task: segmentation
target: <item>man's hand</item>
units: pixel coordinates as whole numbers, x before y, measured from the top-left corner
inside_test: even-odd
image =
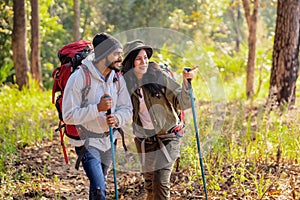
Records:
[[[108,94],[104,94],[101,98],[99,103],[97,104],[98,112],[105,111],[106,111],[112,108],[112,99]]]
[[[113,114],[108,114],[110,115],[106,115],[106,119],[108,126],[117,127],[118,127],[118,122],[119,124],[118,118]]]

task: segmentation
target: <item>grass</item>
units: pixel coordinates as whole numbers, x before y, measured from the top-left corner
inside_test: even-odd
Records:
[[[51,137],[52,135],[51,127],[55,121],[56,117],[55,108],[51,103],[51,91],[42,91],[37,84],[32,81],[30,83],[30,89],[26,89],[20,90],[14,86],[2,85],[0,88],[0,109],[2,113],[0,117],[0,140],[3,145],[0,146],[0,172],[5,172],[5,162],[14,162],[15,157],[13,156],[18,148],[20,149],[35,142],[39,141],[44,137]]]
[[[6,198],[13,195],[27,193],[28,188],[35,188],[35,192],[40,190],[38,183],[35,182],[32,174],[20,169],[14,168],[14,163],[18,163],[20,158],[18,157],[17,150],[20,150],[27,146],[32,145],[33,143],[41,141],[42,138],[47,137],[51,139],[53,134],[51,127],[56,121],[55,107],[51,102],[51,91],[42,91],[34,81],[30,80],[30,89],[24,88],[23,90],[19,90],[15,85],[4,85],[0,86],[0,109],[2,113],[0,117],[0,140],[2,144],[0,147],[0,177],[1,183],[0,198]],[[37,198],[40,194],[31,194]],[[15,184],[17,183],[24,182],[24,184]]]
[[[297,109],[281,111],[275,110],[270,111],[265,105],[263,100],[268,93],[265,89],[265,85],[262,86],[263,91],[260,91],[261,96],[253,101],[243,99],[243,95],[238,83],[244,82],[242,77],[240,77],[224,85],[226,94],[233,94],[233,96],[228,96],[229,100],[226,104],[224,111],[226,114],[223,120],[222,126],[216,130],[215,125],[219,121],[220,115],[213,115],[216,110],[211,102],[201,102],[200,105],[196,105],[201,146],[206,173],[207,185],[208,190],[216,194],[223,193],[223,198],[240,198],[250,196],[260,199],[264,199],[272,187],[280,188],[279,180],[280,175],[279,171],[289,165],[297,165],[300,161],[300,132],[298,129],[300,115]],[[195,133],[191,119],[187,119],[188,132],[183,139],[182,158],[184,167],[189,167],[191,176],[201,184],[199,162],[195,139]],[[228,193],[227,189],[231,189],[233,193]],[[195,177],[196,174],[200,175]]]

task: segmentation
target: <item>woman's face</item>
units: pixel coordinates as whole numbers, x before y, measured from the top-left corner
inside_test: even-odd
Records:
[[[148,57],[146,51],[143,49],[141,49],[136,57],[134,61],[134,72],[138,79],[142,78],[145,73],[147,72],[148,66]]]

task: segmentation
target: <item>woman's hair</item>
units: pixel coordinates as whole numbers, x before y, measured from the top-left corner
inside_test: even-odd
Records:
[[[129,53],[129,54],[123,62],[123,66],[121,72],[124,74],[128,72],[130,70],[134,68],[134,61],[140,51],[140,49],[136,50],[135,50]]]
[[[165,88],[164,83],[163,76],[159,66],[155,63],[151,62],[148,64],[148,68],[142,79],[142,84],[151,94],[153,96],[160,98],[163,90]],[[140,91],[137,89],[141,86],[139,84],[138,86],[138,81],[133,71],[134,65],[134,61],[141,49],[137,49],[139,50],[132,51],[126,58],[123,63],[123,66],[121,71],[124,76],[126,83],[127,88],[130,94],[136,93],[137,95],[141,96]]]

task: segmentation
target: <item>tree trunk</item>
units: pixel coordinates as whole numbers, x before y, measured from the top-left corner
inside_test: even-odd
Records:
[[[246,91],[247,98],[251,98],[254,94],[254,88],[253,90],[254,84],[254,79],[255,75],[254,74],[255,70],[256,54],[256,38],[257,22],[257,18],[259,10],[259,6],[260,0],[254,0],[254,3],[253,12],[251,16],[249,2],[248,0],[243,0],[243,5],[247,22],[249,31],[248,42],[248,46],[249,50],[248,53],[247,70]]]
[[[73,31],[73,35],[74,41],[76,41],[80,39],[81,38],[80,33],[80,9],[78,0],[73,0],[74,4],[74,8],[73,6],[74,12],[74,18]]]
[[[42,80],[40,58],[40,46],[39,27],[39,7],[38,0],[31,0],[31,22],[30,20],[31,26],[31,45],[30,43],[31,49],[31,71],[33,79],[35,79],[42,87]]]
[[[28,85],[28,74],[29,70],[28,65],[28,58],[26,48],[26,41],[27,37],[26,28],[26,19],[25,4],[25,0],[13,0],[13,10],[14,14],[13,19],[12,43],[13,56],[14,66],[16,77],[16,83],[19,85],[20,89],[24,86]]]
[[[240,10],[240,6],[239,2],[235,3],[235,2],[236,1],[232,0],[231,3],[229,11],[232,18],[233,24],[233,28],[235,32],[236,35],[235,38],[236,47],[235,48],[236,52],[239,52],[240,50],[240,45],[242,36],[240,30],[241,14]],[[235,5],[236,3],[238,5]],[[235,13],[236,11],[236,15]]]
[[[278,0],[277,17],[276,21],[275,36],[273,50],[272,63],[272,67],[270,81],[269,97],[268,102],[273,104],[282,105],[286,104],[289,106],[294,105],[295,101],[296,81],[298,76],[299,62],[298,55],[299,57],[300,21],[300,0]]]
[[[238,2],[237,8],[237,12],[236,27],[237,25],[236,30],[237,35],[236,40],[236,49],[238,53],[240,49],[240,44],[242,39],[242,35],[240,31],[241,23],[241,18],[242,20],[241,15],[240,5]]]

